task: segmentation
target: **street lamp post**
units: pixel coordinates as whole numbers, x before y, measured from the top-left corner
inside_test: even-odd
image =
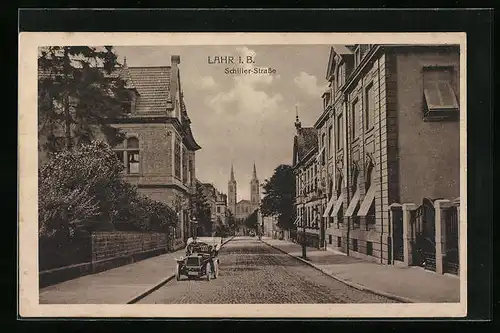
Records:
[[[194,215],[191,219],[191,226],[193,240],[197,238],[197,226],[198,222],[195,216]]]
[[[305,204],[306,192],[304,188],[303,193],[303,200],[304,200],[303,204],[302,223],[303,230],[302,245],[302,258],[305,259],[307,258],[306,253],[306,221]]]

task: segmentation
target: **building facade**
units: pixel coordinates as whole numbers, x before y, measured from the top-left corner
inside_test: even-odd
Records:
[[[321,235],[321,221],[320,214],[323,200],[319,180],[320,172],[319,174],[317,130],[313,127],[302,127],[297,110],[295,126],[296,128],[296,134],[294,138],[293,155],[293,169],[296,179],[296,198],[295,203],[296,219],[294,223],[297,227],[297,236],[300,242],[304,236],[304,227],[306,242],[309,246],[319,247]]]
[[[234,216],[237,221],[241,222],[254,212],[255,210],[259,208],[261,199],[260,194],[260,184],[257,175],[255,163],[254,162],[253,168],[252,177],[250,181],[250,200],[244,199],[237,201],[237,183],[234,174],[234,170],[232,165],[231,170],[230,179],[228,182],[228,209]]]
[[[124,174],[125,179],[138,187],[139,191],[153,199],[166,203],[176,210],[181,224],[174,230],[176,241],[175,247],[181,247],[190,236],[190,196],[194,194],[196,181],[195,164],[195,152],[201,148],[195,140],[191,131],[190,121],[184,100],[179,66],[181,57],[175,55],[171,56],[171,66],[155,67],[128,67],[126,61],[119,74],[126,80],[126,86],[130,94],[130,115],[113,125],[121,129],[126,135],[125,142],[114,148],[118,158],[123,161],[125,167]]]
[[[206,201],[210,207],[210,214],[211,218],[212,230],[213,232],[215,230],[215,226],[219,223],[226,224],[227,196],[216,189],[214,185],[210,183],[201,183],[201,184]]]
[[[393,263],[398,249],[393,240],[395,227],[389,213],[392,204],[421,203],[424,198],[455,198],[459,196],[460,147],[459,132],[459,63],[460,51],[458,46],[432,45],[357,45],[336,45],[331,48],[326,78],[330,87],[323,95],[324,108],[315,125],[317,144],[319,150],[316,177],[320,184],[325,184],[321,219],[325,232],[325,245],[348,254],[382,263]]]

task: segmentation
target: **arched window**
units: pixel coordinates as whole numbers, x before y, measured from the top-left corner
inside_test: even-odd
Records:
[[[137,137],[128,137],[122,144],[115,148],[115,152],[118,158],[123,164],[125,168],[124,172],[127,174],[139,174],[140,170],[139,165],[140,167],[140,156],[139,141]]]
[[[181,179],[181,151],[180,138],[176,138],[175,140],[174,149],[174,162],[175,176],[179,179]]]

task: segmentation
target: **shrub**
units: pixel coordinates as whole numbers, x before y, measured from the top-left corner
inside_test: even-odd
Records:
[[[92,231],[106,226],[119,230],[126,230],[167,232],[169,226],[176,225],[178,220],[174,211],[167,205],[139,194],[136,187],[123,180],[120,174],[123,166],[109,145],[101,141],[95,141],[89,144],[79,146],[72,150],[66,150],[56,154],[42,166],[39,172],[39,237],[53,239],[72,238],[76,230]]]
[[[94,142],[71,151],[66,150],[56,154],[42,166],[39,172],[39,231],[41,236],[51,237],[58,233],[72,235],[75,229],[81,228],[90,229],[106,219],[106,211],[104,210],[102,198],[103,193],[102,189],[109,187],[112,183],[117,181],[122,167],[110,147],[102,142]]]

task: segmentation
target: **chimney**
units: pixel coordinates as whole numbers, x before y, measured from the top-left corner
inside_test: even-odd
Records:
[[[172,55],[171,58],[171,65],[174,66],[174,65],[176,66],[180,64],[180,56],[178,55]]]
[[[173,116],[180,119],[180,101],[177,100],[177,94],[179,91],[179,81],[178,83],[179,71],[178,65],[180,62],[180,55],[171,55],[171,64],[170,87],[170,95],[173,105],[172,104],[174,114]]]

